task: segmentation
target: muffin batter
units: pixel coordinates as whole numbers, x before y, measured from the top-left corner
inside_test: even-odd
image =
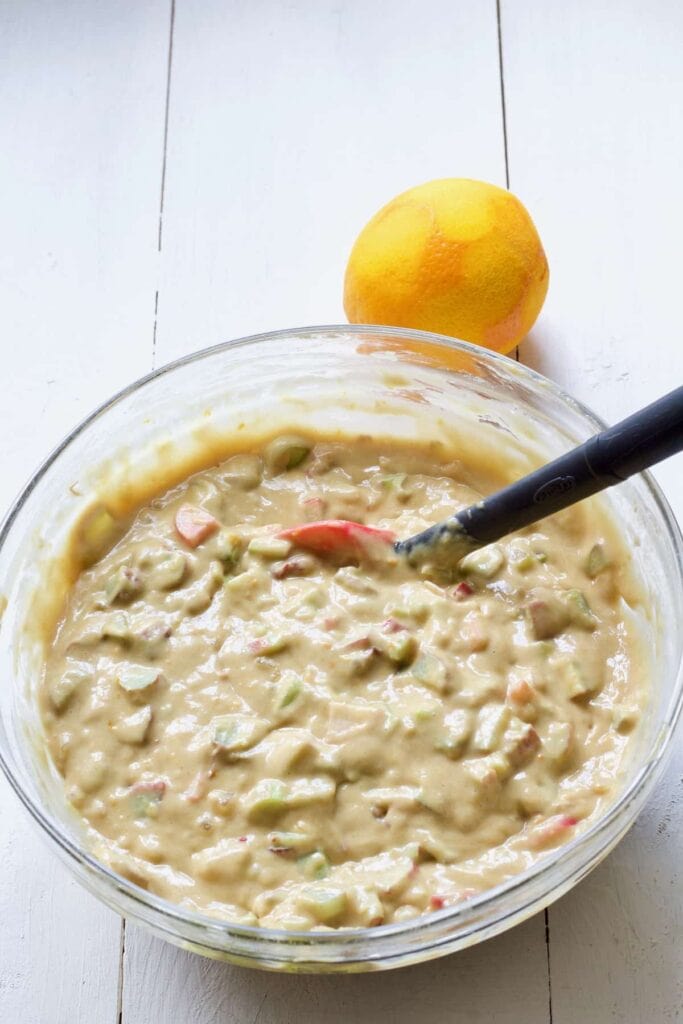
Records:
[[[116,871],[165,898],[223,919],[290,929],[376,925],[405,919],[458,902],[525,869],[548,849],[573,837],[611,798],[644,701],[645,662],[625,596],[633,593],[628,554],[599,502],[586,503],[467,557],[450,579],[428,578],[396,559],[314,555],[278,534],[303,520],[350,519],[408,536],[508,482],[504,475],[450,461],[440,446],[419,449],[360,438],[334,442],[280,435],[259,451],[241,451],[139,509],[119,543],[77,578],[53,642],[42,688],[43,716],[53,759],[65,780],[68,798],[90,825],[95,854]]]

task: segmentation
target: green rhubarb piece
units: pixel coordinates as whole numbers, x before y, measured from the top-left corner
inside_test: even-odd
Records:
[[[504,705],[489,705],[480,710],[473,742],[475,749],[484,752],[492,751],[499,747],[509,719],[510,713],[508,708]]]
[[[577,589],[573,589],[566,592],[565,600],[569,613],[572,622],[588,630],[592,630],[596,627],[597,621],[583,593]]]
[[[406,473],[397,473],[381,478],[381,486],[391,491],[400,490],[403,486],[407,477]]]
[[[353,900],[355,909],[360,916],[362,923],[366,925],[377,925],[383,923],[385,914],[384,907],[376,891],[372,887],[356,886],[354,890]]]
[[[497,782],[509,776],[511,769],[510,762],[504,753],[497,751],[486,756],[464,762],[465,769],[469,776],[486,792],[492,782]]]
[[[285,539],[272,536],[263,535],[255,537],[250,540],[247,551],[251,554],[257,555],[267,559],[275,560],[285,558],[290,552],[292,548],[291,542]]]
[[[223,465],[221,476],[227,485],[236,487],[243,490],[250,490],[256,487],[261,483],[262,475],[262,463],[259,456],[248,454],[240,454],[232,457]]]
[[[586,560],[585,567],[586,574],[592,579],[596,577],[607,568],[611,565],[604,547],[602,543],[595,543],[591,549]]]
[[[398,473],[382,478],[381,482],[381,486],[396,497],[401,502],[406,502],[412,495],[412,490],[407,484],[407,474],[403,473]]]
[[[119,599],[124,601],[129,600],[142,592],[143,588],[142,576],[138,571],[126,566],[121,566],[109,577],[105,585],[105,596],[108,603],[112,604]]]
[[[250,569],[227,579],[224,584],[225,590],[230,593],[235,594],[243,594],[256,588],[261,583],[261,575],[253,569]]]
[[[340,661],[346,668],[349,677],[354,678],[362,676],[369,671],[375,656],[375,651],[371,648],[354,651],[341,655]]]
[[[296,468],[304,461],[311,449],[311,445],[304,439],[295,435],[283,435],[272,440],[266,447],[264,451],[264,461],[272,473],[278,473]]]
[[[570,748],[572,736],[572,725],[568,722],[552,722],[548,724],[546,735],[543,741],[543,753],[549,759],[559,763],[563,761],[567,756]]]
[[[570,699],[582,698],[594,694],[598,688],[596,681],[588,677],[581,663],[573,659],[564,666],[564,674],[567,685],[567,692]]]
[[[63,710],[67,705],[78,688],[86,682],[92,682],[93,674],[91,670],[78,668],[68,669],[60,675],[50,680],[48,684],[48,691],[51,703],[57,711]]]
[[[487,767],[489,771],[493,771],[498,779],[504,779],[510,774],[511,766],[508,756],[503,751],[494,751],[481,760]]]
[[[503,566],[505,562],[505,557],[502,549],[497,545],[490,545],[467,555],[459,562],[459,570],[467,574],[472,573],[487,578],[493,577]]]
[[[266,723],[261,719],[241,714],[229,714],[215,718],[212,723],[213,729],[213,741],[217,748],[228,753],[246,750],[253,746],[264,736],[267,729]]]
[[[533,649],[541,658],[546,659],[550,657],[555,652],[555,643],[551,640],[538,640],[533,645]]]
[[[215,537],[213,549],[217,558],[227,566],[234,567],[240,559],[244,546],[243,539],[235,532],[223,528],[218,531]]]
[[[411,669],[412,674],[418,682],[439,693],[447,692],[448,686],[447,671],[442,661],[434,655],[428,652],[423,652],[414,662]]]
[[[102,637],[109,638],[121,641],[129,641],[132,637],[127,615],[123,612],[117,612],[107,616],[102,628]]]
[[[460,755],[471,734],[471,715],[464,709],[455,709],[446,716],[444,723],[446,730],[436,743],[436,749],[453,759],[457,759]]]
[[[409,808],[414,807],[419,800],[421,791],[418,787],[407,785],[398,785],[396,786],[385,786],[365,790],[363,796],[371,803],[372,807],[382,810],[388,809],[395,805]]]
[[[98,559],[111,545],[118,531],[118,525],[112,513],[103,505],[96,505],[87,512],[83,518],[77,536],[79,552],[85,565],[90,565]]]
[[[412,719],[415,725],[420,725],[433,720],[436,714],[436,708],[417,708],[412,715]]]
[[[537,562],[537,558],[531,553],[527,552],[520,557],[514,560],[513,565],[520,572],[525,573],[533,569]]]
[[[321,588],[316,587],[308,591],[303,600],[306,604],[316,609],[320,609],[326,606],[327,600],[325,593]]]
[[[324,878],[328,875],[330,866],[326,856],[322,851],[318,850],[300,858],[297,862],[300,869],[307,879],[314,880],[320,880]]]
[[[310,836],[301,832],[272,831],[268,836],[269,849],[277,851],[293,851],[302,853],[311,847],[312,841]]]
[[[287,808],[287,802],[288,790],[284,783],[277,779],[261,779],[242,799],[242,805],[249,821],[257,823],[283,813]]]
[[[335,798],[336,786],[332,779],[325,777],[299,778],[289,786],[287,801],[292,808],[319,802],[327,802]]]
[[[320,923],[328,923],[344,914],[347,907],[347,897],[344,890],[336,888],[311,887],[303,891],[299,899],[300,904],[314,916]]]
[[[363,595],[375,595],[379,592],[367,575],[357,568],[348,566],[339,569],[335,575],[334,582],[351,592]]]
[[[520,572],[528,572],[537,564],[538,560],[535,556],[530,554],[523,555],[519,560],[515,562],[515,567]]]
[[[388,616],[402,620],[411,619],[420,624],[424,624],[430,616],[431,609],[428,603],[417,598],[410,598],[400,605],[390,606],[387,610]]]
[[[380,633],[373,637],[373,644],[375,648],[387,657],[396,667],[407,667],[415,658],[419,645],[416,637],[406,630],[391,634]]]
[[[283,710],[293,704],[300,695],[302,691],[302,680],[297,677],[291,676],[282,679],[276,691],[275,705],[278,710]]]
[[[286,634],[267,634],[256,639],[250,644],[250,649],[256,656],[267,656],[280,653],[290,646],[292,638]]]
[[[133,787],[129,795],[129,804],[134,817],[138,819],[152,818],[157,816],[160,804],[165,792],[165,783],[140,783]]]
[[[119,669],[117,675],[117,681],[122,688],[129,692],[134,692],[143,690],[157,682],[160,676],[160,669],[151,666],[129,665]]]

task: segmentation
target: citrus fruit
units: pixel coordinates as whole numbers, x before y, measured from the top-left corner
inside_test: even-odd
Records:
[[[453,336],[504,353],[511,351],[528,332],[538,316],[548,288],[549,273],[546,257],[537,231],[524,205],[511,193],[490,183],[453,177],[421,184],[395,197],[368,222],[355,242],[347,266],[344,291],[344,305],[348,321],[420,329]]]

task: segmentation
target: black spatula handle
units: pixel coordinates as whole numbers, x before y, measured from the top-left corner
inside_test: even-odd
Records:
[[[480,544],[489,543],[622,481],[683,449],[683,385],[614,426],[596,435],[583,444],[513,484],[460,513],[455,517],[470,536]]]
[[[490,543],[626,479],[683,449],[683,386],[679,388],[614,426],[596,435],[583,444],[504,489],[459,512],[454,516],[394,545],[396,551],[408,558],[411,563],[432,559],[451,566],[469,551]]]

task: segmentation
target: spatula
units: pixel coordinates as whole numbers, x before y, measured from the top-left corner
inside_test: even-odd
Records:
[[[392,532],[344,520],[326,520],[304,524],[284,530],[280,534],[300,547],[321,554],[333,554],[359,559],[376,557],[390,545],[413,566],[429,564],[442,569],[451,568],[465,555],[616,484],[683,450],[683,390],[682,386],[612,427],[602,431],[572,450],[510,485],[405,540],[398,540]]]

